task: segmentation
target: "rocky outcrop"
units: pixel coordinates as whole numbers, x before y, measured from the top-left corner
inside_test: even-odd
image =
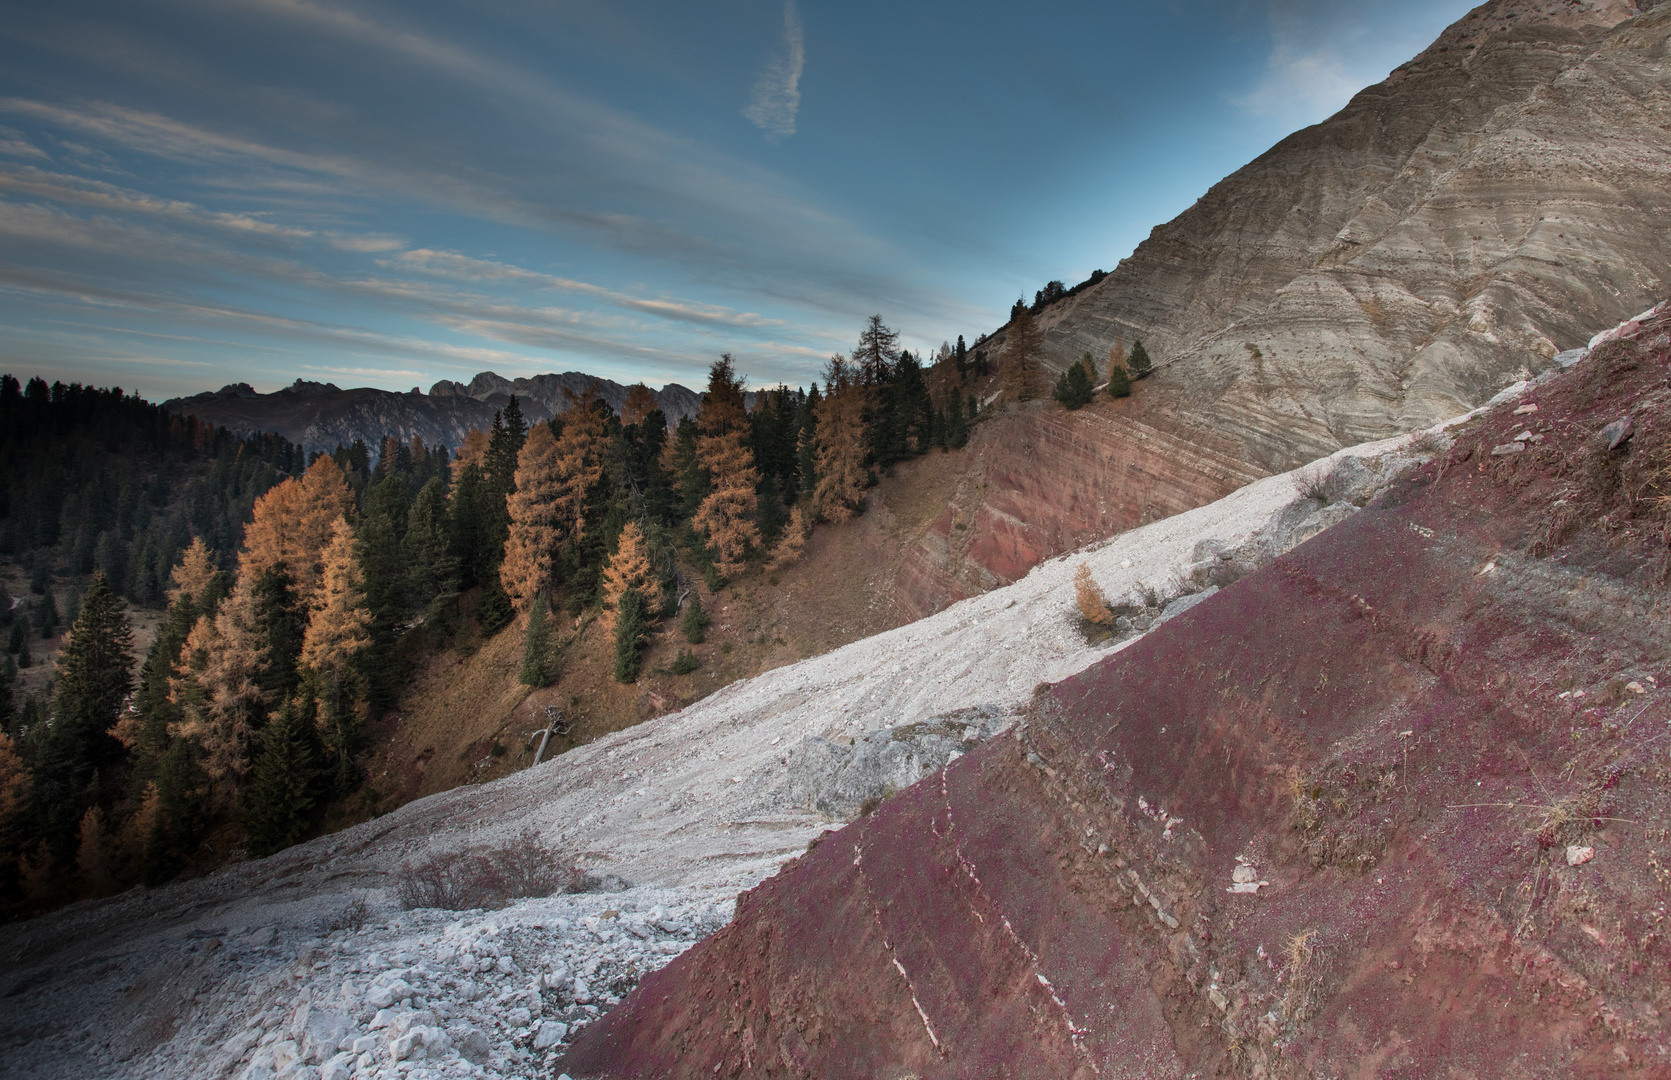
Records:
[[[1561,376],[1458,427],[1449,448],[1331,528],[1085,670],[1038,692],[1024,720],[835,834],[740,899],[734,923],[653,976],[576,1042],[559,1067],[578,1077],[1107,1077],[1421,1075],[1650,1077],[1671,1071],[1661,838],[1671,822],[1666,784],[1667,528],[1671,526],[1671,318],[1662,313]]]
[[[1336,448],[1419,428],[1477,405],[1529,361],[1535,371],[1558,351],[1582,345],[1592,326],[1614,324],[1658,299],[1671,279],[1671,251],[1661,241],[1671,223],[1671,70],[1664,65],[1671,8],[1627,0],[1493,0],[1450,27],[1434,45],[1321,124],[1299,131],[1220,183],[1174,221],[1160,227],[1106,278],[1041,313],[1049,362],[1061,368],[1088,350],[1101,361],[1115,339],[1142,338],[1163,369],[1138,389],[1145,420],[1163,430],[1181,422],[1219,432],[1236,443],[1235,456],[1266,471],[1281,471]]]
[[[271,394],[260,394],[244,383],[163,403],[167,409],[240,433],[276,432],[307,450],[328,451],[361,439],[375,455],[388,435],[407,441],[418,435],[429,446],[443,445],[457,449],[469,429],[489,427],[494,413],[515,395],[527,421],[547,420],[568,406],[564,389],[580,394],[592,389],[618,411],[624,405],[629,387],[575,372],[509,380],[487,371],[465,384],[442,380],[425,395],[416,388],[406,393],[367,388],[343,390],[333,384],[300,381]],[[671,426],[700,407],[700,395],[676,383],[654,392]]]

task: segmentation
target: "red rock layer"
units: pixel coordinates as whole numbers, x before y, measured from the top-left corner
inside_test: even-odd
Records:
[[[560,1067],[576,1077],[745,1077],[1663,1076],[1671,1074],[1671,949],[1662,938],[1670,908],[1671,715],[1665,593],[1671,361],[1660,325],[1643,331],[1653,348],[1616,344],[1533,396],[1536,414],[1506,406],[1464,428],[1454,448],[1363,511],[1080,675],[1041,692],[1027,723],[883,804],[741,898],[734,923],[654,976],[579,1039]],[[1255,894],[1228,892],[1238,865],[1251,866]],[[1631,423],[1615,448],[1595,434],[1622,417]],[[1569,866],[1568,844],[1594,857]]]

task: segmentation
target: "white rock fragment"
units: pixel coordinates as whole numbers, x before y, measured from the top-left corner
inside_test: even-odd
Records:
[[[1579,866],[1593,859],[1595,854],[1593,847],[1589,846],[1569,845],[1566,849],[1566,861],[1569,866]]]
[[[559,1044],[566,1037],[568,1029],[566,1024],[556,1021],[544,1021],[541,1026],[532,1044],[534,1050],[543,1050]]]

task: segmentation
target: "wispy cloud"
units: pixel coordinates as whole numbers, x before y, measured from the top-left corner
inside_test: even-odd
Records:
[[[519,281],[539,287],[563,290],[598,297],[623,308],[678,321],[739,327],[766,327],[782,325],[782,321],[766,318],[753,312],[739,312],[726,307],[673,298],[646,298],[633,296],[590,283],[541,273],[501,262],[479,259],[453,252],[417,248],[387,260],[380,260],[380,265],[470,282]]]
[[[754,83],[750,103],[742,114],[774,140],[795,134],[800,97],[799,83],[804,67],[804,31],[794,0],[786,0],[784,11],[784,34],[779,50],[774,52]]]

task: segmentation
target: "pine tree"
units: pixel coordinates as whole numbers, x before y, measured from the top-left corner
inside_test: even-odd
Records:
[[[614,632],[615,654],[615,678],[622,683],[633,683],[637,678],[646,629],[645,605],[643,597],[635,590],[629,589],[618,599]]]
[[[698,419],[698,452],[710,476],[713,490],[702,502],[692,520],[692,525],[715,552],[718,571],[729,578],[742,570],[748,553],[761,541],[755,518],[758,507],[756,488],[761,478],[753,463],[753,456],[744,441],[750,427],[743,406],[743,382],[735,373],[731,356],[726,354],[710,368],[709,384]]]
[[[552,681],[547,662],[549,645],[548,609],[544,594],[540,593],[535,596],[526,625],[524,651],[520,680],[523,685],[535,688],[544,687]]]
[[[1013,309],[1000,368],[1006,383],[1006,395],[1014,400],[1025,401],[1034,399],[1042,394],[1042,371],[1039,358],[1042,344],[1042,334],[1032,313],[1023,302],[1019,301]]]
[[[1152,372],[1152,361],[1139,338],[1134,343],[1129,360],[1129,367],[1134,378],[1140,380]]]
[[[699,592],[692,590],[681,621],[681,628],[688,642],[692,644],[702,644],[705,639],[705,630],[712,619],[704,609]]]
[[[321,796],[322,750],[314,720],[315,702],[310,699],[288,702],[262,732],[260,751],[256,759],[244,803],[243,824],[251,856],[267,856],[303,839],[311,828],[312,811]]]
[[[639,595],[643,611],[649,616],[661,608],[662,600],[662,587],[649,559],[643,531],[636,521],[628,521],[621,531],[615,553],[609,558],[603,573],[603,624],[606,631],[612,632],[618,615],[620,599],[630,590]]]
[[[132,686],[132,633],[120,599],[111,588],[107,578],[101,573],[95,575],[84,601],[82,615],[72,629],[59,660],[59,674],[52,709],[52,720],[41,755],[35,763],[34,788],[43,837],[59,862],[67,863],[74,855],[80,818],[97,798],[98,770],[122,757],[122,745],[110,735]]]
[[[819,517],[838,522],[851,518],[862,503],[870,478],[865,462],[864,390],[843,357],[838,354],[832,358],[825,372],[827,392],[817,414],[816,485],[813,492],[813,507]]]
[[[504,559],[499,570],[500,583],[515,606],[527,611],[552,582],[552,561],[561,538],[558,514],[565,478],[560,467],[557,441],[546,424],[535,426],[521,450],[516,471],[516,487],[508,502],[510,524]]]
[[[261,690],[265,704],[281,701],[293,694],[298,686],[298,663],[308,620],[308,609],[296,592],[287,569],[283,564],[276,564],[261,574],[253,584],[251,597],[254,630],[258,637],[261,662],[253,680]]]

